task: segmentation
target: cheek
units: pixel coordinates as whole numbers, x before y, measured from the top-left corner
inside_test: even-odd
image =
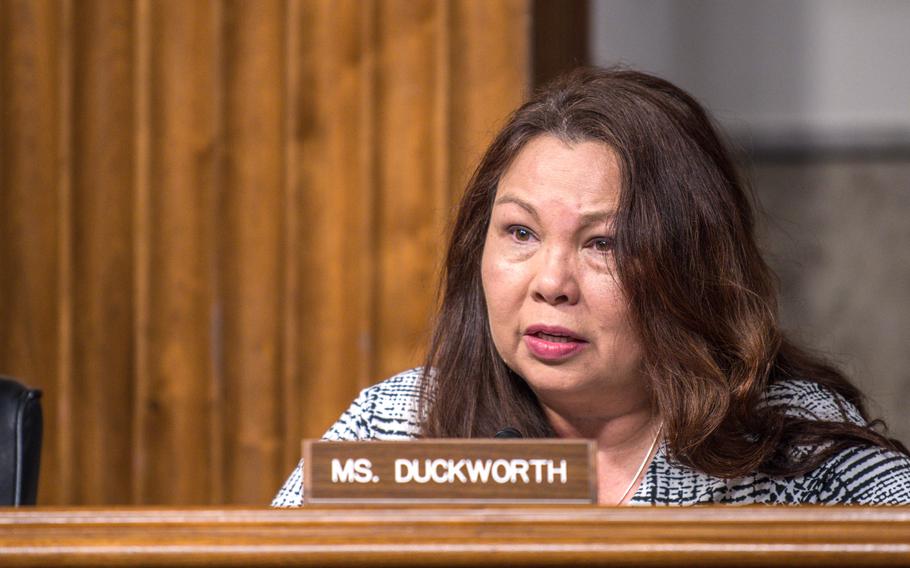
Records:
[[[482,259],[481,270],[482,283],[490,330],[495,345],[501,356],[508,361],[508,354],[514,347],[515,331],[522,301],[521,290],[521,275],[512,264],[504,260],[495,250],[485,249]]]
[[[624,292],[621,285],[612,275],[592,272],[584,280],[582,284],[583,292],[590,314],[596,315],[597,327],[615,341],[632,344],[634,337],[631,312]]]
[[[601,314],[609,321],[625,320],[629,310],[625,294],[620,283],[613,272],[604,272],[603,269],[599,269],[586,271],[583,275],[581,285],[583,294],[591,308],[591,312]]]
[[[508,262],[492,250],[489,254],[485,251],[482,261],[482,283],[487,307],[491,317],[495,314],[500,317],[514,313],[521,304],[522,294],[522,275],[515,265]]]
[[[613,286],[602,290],[601,302],[595,307],[596,313],[602,314],[601,325],[603,336],[608,342],[608,348],[613,354],[619,367],[636,367],[641,359],[641,344],[635,328],[632,322],[632,315],[624,294],[618,286]]]

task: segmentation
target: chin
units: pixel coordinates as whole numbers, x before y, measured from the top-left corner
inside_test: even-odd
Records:
[[[592,377],[580,376],[563,365],[552,365],[536,361],[530,365],[521,365],[517,372],[538,395],[546,393],[559,394],[568,394],[595,388],[597,382]]]

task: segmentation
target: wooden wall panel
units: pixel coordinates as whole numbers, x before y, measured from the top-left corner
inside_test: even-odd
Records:
[[[292,71],[288,100],[291,108],[288,126],[289,161],[295,168],[289,177],[288,192],[295,199],[288,241],[294,247],[293,268],[297,287],[288,293],[300,299],[292,305],[296,335],[288,345],[292,358],[297,353],[296,366],[300,381],[299,436],[319,437],[349,403],[358,390],[374,380],[373,299],[375,295],[375,153],[373,147],[375,60],[372,42],[376,3],[356,0],[318,0],[292,3],[289,66]],[[290,440],[292,459],[287,466],[299,459],[299,438]]]
[[[224,72],[226,169],[218,211],[217,233],[222,310],[218,317],[223,328],[223,404],[213,410],[222,416],[223,469],[226,476],[223,499],[234,503],[262,501],[276,486],[275,476],[261,473],[278,471],[283,464],[282,449],[281,391],[279,350],[282,277],[282,207],[284,167],[284,108],[285,6],[278,0],[256,1],[233,1],[226,3],[224,17]]]
[[[133,57],[133,4],[93,0],[75,2],[72,17],[82,24],[73,31],[73,64],[79,71],[79,81],[73,85],[72,182],[73,236],[73,393],[79,393],[78,400],[68,400],[75,430],[66,439],[73,449],[74,482],[73,497],[77,502],[113,504],[127,502],[131,497],[130,473],[132,468],[132,443],[133,355],[131,336],[134,315],[133,310],[132,199],[134,148],[132,69]]]
[[[448,3],[431,0],[394,0],[381,3],[377,16],[377,80],[375,101],[378,106],[376,132],[378,200],[376,204],[377,222],[376,238],[377,256],[375,345],[377,361],[376,370],[380,376],[388,376],[420,362],[434,296],[434,275],[443,237],[439,194],[447,190],[441,159],[443,153],[434,150],[447,144],[447,113],[437,113],[438,105],[444,104],[449,86],[445,80],[448,65],[446,37],[440,32],[448,15]]]
[[[45,390],[46,438],[39,502],[46,504],[143,504],[266,503],[298,458],[300,438],[320,436],[361,388],[420,361],[434,302],[433,292],[450,211],[477,156],[507,112],[520,101],[527,82],[528,0],[362,0],[132,0],[0,1],[0,322],[0,370]]]
[[[494,2],[477,2],[473,0],[453,0],[450,20],[450,44],[448,57],[450,68],[450,84],[459,87],[450,90],[449,112],[451,116],[448,141],[449,155],[449,203],[455,205],[486,147],[511,112],[521,104],[527,92],[531,64],[526,54],[530,52],[529,35],[531,17],[526,0],[502,0]]]
[[[149,238],[150,261],[149,278],[148,380],[143,423],[139,425],[147,459],[138,473],[142,478],[140,501],[154,503],[210,503],[217,499],[212,481],[220,478],[220,465],[215,462],[219,441],[213,435],[220,398],[222,339],[217,297],[216,208],[222,187],[223,143],[221,69],[219,63],[221,2],[166,0],[151,3],[150,151]]]
[[[67,459],[71,423],[58,395],[69,392],[70,365],[59,356],[65,347],[70,289],[66,288],[67,276],[60,271],[69,257],[68,212],[69,168],[63,150],[69,143],[62,138],[66,132],[64,79],[59,61],[68,48],[68,38],[62,15],[66,5],[48,0],[41,2],[10,1],[0,3],[0,171],[0,328],[0,373],[18,377],[44,391],[46,431],[43,467],[45,471],[73,474]],[[52,484],[46,478],[41,485],[42,496],[60,502],[69,499],[69,480]]]

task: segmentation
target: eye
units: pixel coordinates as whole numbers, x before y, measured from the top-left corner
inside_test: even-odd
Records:
[[[533,234],[527,227],[514,225],[508,228],[507,231],[516,241],[523,242],[529,242],[533,238]]]
[[[612,237],[597,237],[590,240],[589,244],[595,251],[603,253],[609,252],[613,250],[615,243],[615,239]]]

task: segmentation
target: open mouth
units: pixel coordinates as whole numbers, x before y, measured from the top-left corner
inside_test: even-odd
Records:
[[[583,338],[579,337],[573,330],[559,326],[540,324],[534,324],[525,329],[525,336],[534,337],[547,342],[556,343],[586,342]]]
[[[537,354],[544,354],[549,358],[555,356],[563,356],[583,348],[588,342],[570,329],[559,326],[540,324],[534,324],[525,329],[525,340],[529,347]]]
[[[579,337],[569,330],[561,327],[538,325],[534,325],[525,330],[524,343],[532,354],[541,361],[556,363],[569,359],[587,347],[587,341]]]
[[[541,332],[537,332],[529,335],[537,337],[543,340],[555,343],[563,343],[576,342],[580,339],[573,337],[561,335],[556,335],[548,333]]]

